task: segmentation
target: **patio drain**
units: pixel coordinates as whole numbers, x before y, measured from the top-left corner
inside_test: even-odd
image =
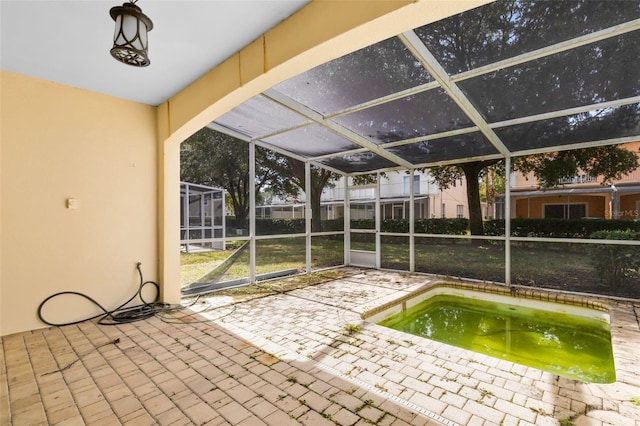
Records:
[[[447,426],[461,426],[461,425],[413,403],[381,390],[371,385],[356,378],[348,376],[334,368],[318,362],[317,367],[331,373],[343,379],[351,382],[357,385],[386,398],[389,399],[414,411],[424,415]]]

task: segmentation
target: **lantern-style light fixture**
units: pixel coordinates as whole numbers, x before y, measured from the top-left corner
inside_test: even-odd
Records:
[[[110,51],[111,55],[117,60],[129,65],[140,67],[145,67],[149,65],[150,61],[148,57],[148,43],[147,32],[153,30],[153,23],[141,10],[135,3],[138,0],[132,0],[131,2],[125,3],[121,6],[117,6],[110,9],[110,15],[115,21],[114,44]]]

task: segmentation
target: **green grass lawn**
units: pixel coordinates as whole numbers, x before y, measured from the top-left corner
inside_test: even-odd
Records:
[[[215,251],[196,253],[181,253],[181,287],[184,287],[191,283],[196,281],[203,276],[222,263],[226,258],[232,254],[233,250],[215,250]]]
[[[258,240],[256,246],[256,271],[257,275],[292,269],[304,270],[306,266],[306,245],[304,238],[287,238],[283,239]],[[222,264],[224,260],[232,254],[235,250],[226,250],[201,253],[181,253],[181,286],[183,287],[197,281]],[[341,239],[336,240],[326,237],[313,237],[312,242],[312,268],[324,268],[343,264],[343,243]],[[250,273],[249,262],[249,250],[245,250],[219,281],[225,281],[240,278],[248,277]]]
[[[533,243],[525,245],[513,245],[511,251],[511,275],[513,284],[573,291],[640,298],[640,288],[634,279],[629,279],[614,287],[602,283],[583,247],[557,244]],[[505,254],[502,242],[476,241],[445,239],[426,239],[417,238],[415,248],[416,271],[455,277],[462,277],[488,281],[505,282]],[[305,270],[305,238],[286,238],[282,239],[259,240],[256,249],[256,274],[262,274],[290,269]],[[233,251],[228,250],[204,253],[182,254],[182,266],[181,285],[185,286],[196,281],[225,260]],[[312,241],[312,268],[323,268],[342,264],[343,254],[343,240],[324,237],[314,237]],[[407,237],[383,237],[381,253],[382,267],[406,271],[409,266],[409,249]],[[247,249],[219,281],[225,281],[249,276],[249,252]]]

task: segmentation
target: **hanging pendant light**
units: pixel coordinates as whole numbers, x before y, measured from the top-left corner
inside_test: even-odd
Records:
[[[136,0],[132,2],[125,3],[121,6],[111,7],[110,14],[115,22],[114,43],[110,53],[116,59],[126,64],[138,67],[145,67],[149,65],[150,61],[148,57],[148,43],[147,32],[153,30],[153,22],[143,13],[139,7],[135,5]]]

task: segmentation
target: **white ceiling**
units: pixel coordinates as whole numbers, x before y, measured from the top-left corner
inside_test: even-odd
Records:
[[[100,0],[0,0],[1,68],[7,70],[150,105],[160,104],[305,5],[311,0],[140,0],[137,4],[154,23],[154,28],[149,34],[149,48],[150,66],[143,68],[132,67],[116,61],[109,53],[115,24],[109,14],[110,7],[121,5],[125,0],[104,1]]]

